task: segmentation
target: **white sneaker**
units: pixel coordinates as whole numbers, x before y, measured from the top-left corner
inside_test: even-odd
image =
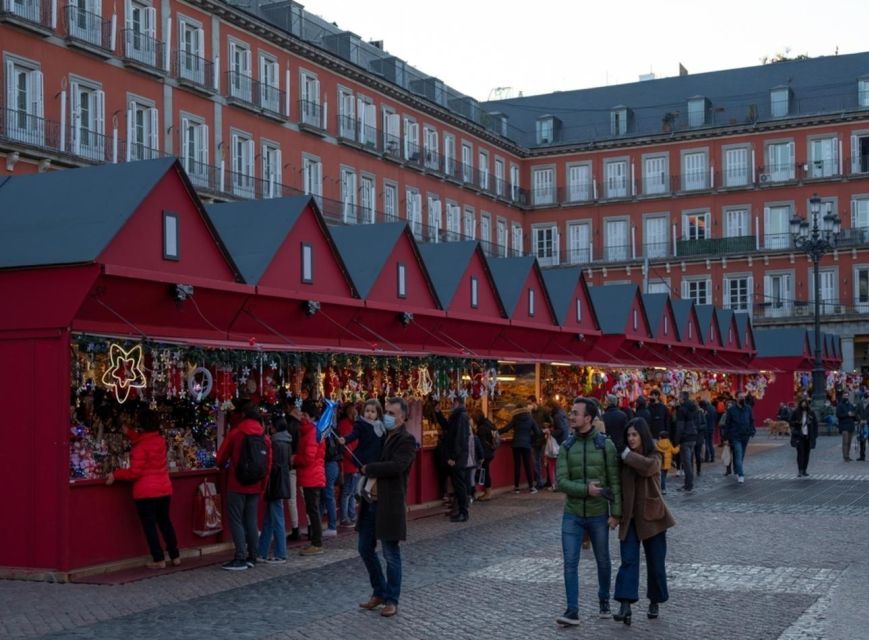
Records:
[[[323,537],[336,537],[338,533],[336,529],[332,529],[328,528],[322,532]]]
[[[740,475],[740,476],[737,477],[737,482],[741,484],[744,483],[745,479],[745,477]]]

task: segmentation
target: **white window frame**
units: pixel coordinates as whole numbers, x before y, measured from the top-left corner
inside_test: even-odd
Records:
[[[461,209],[457,203],[449,201],[446,202],[446,221],[447,241],[455,241],[460,239],[461,233]]]
[[[75,76],[71,76],[69,85],[70,105],[70,142],[72,154],[98,162],[103,162],[107,160],[106,153],[105,120],[105,94],[102,90],[100,84],[93,81]],[[82,94],[86,94],[88,98],[86,105],[82,99]]]
[[[533,202],[534,206],[555,204],[556,198],[555,167],[551,166],[532,167]]]
[[[303,186],[303,190],[306,195],[311,195],[321,204],[323,193],[323,170],[322,160],[318,157],[304,154],[302,160]]]
[[[357,205],[357,176],[356,171],[352,167],[342,166],[340,172],[340,177],[342,212],[342,218],[344,223],[351,224],[357,224],[359,221],[359,215]]]
[[[869,313],[869,264],[855,264],[853,267],[853,302],[855,310],[859,313]],[[861,272],[865,273],[866,279],[865,295],[861,295]]]
[[[570,163],[566,167],[567,202],[587,202],[593,200],[593,187],[592,166],[590,162]]]
[[[256,97],[259,106],[268,111],[275,114],[283,114],[284,106],[281,99],[280,80],[281,74],[279,60],[270,54],[260,51],[259,56],[259,93]]]
[[[768,272],[764,274],[764,316],[769,317],[787,317],[792,315],[794,304],[794,274],[791,270],[782,272]],[[779,280],[776,288],[775,280]],[[776,294],[775,288],[779,289]]]
[[[694,191],[709,189],[709,156],[708,149],[689,149],[681,151],[682,182],[682,191]]]
[[[724,277],[723,282],[723,307],[738,312],[743,312],[752,313],[753,301],[753,276],[750,274],[729,274]],[[744,293],[734,292],[734,285],[737,284],[737,289],[744,288]],[[735,305],[733,298],[734,294],[738,296]]]
[[[300,255],[301,253],[301,270],[300,274],[302,284],[313,284],[314,280],[314,269],[313,246],[312,244],[303,242],[301,245]]]
[[[711,238],[710,213],[708,210],[691,210],[682,212],[682,239],[686,241],[706,240]]]
[[[836,313],[841,307],[839,296],[839,289],[840,283],[838,273],[838,267],[820,267],[821,289],[820,311],[822,315],[827,315]],[[809,287],[808,294],[809,302],[814,306],[814,292],[815,290],[813,269],[809,266],[807,282]]]
[[[177,261],[180,260],[180,222],[178,214],[167,211],[163,211],[163,260]]]
[[[205,76],[207,67],[204,52],[204,30],[202,24],[183,15],[178,17],[179,25],[179,76],[183,79],[188,80],[202,86],[210,85],[212,79]],[[191,37],[188,40],[188,33]]]
[[[423,232],[421,194],[417,188],[411,187],[406,187],[405,194],[405,208],[406,218],[410,226],[412,234],[420,242],[423,238]]]
[[[312,127],[324,129],[324,124],[321,120],[320,105],[320,80],[316,74],[300,68],[299,72],[300,84],[300,91],[299,95],[300,103],[300,119],[301,123]]]
[[[630,218],[626,216],[612,217],[604,218],[603,222],[604,242],[604,257],[605,261],[609,262],[628,261],[631,256],[630,235]],[[618,228],[619,232],[615,233]]]
[[[785,87],[778,87],[770,90],[770,113],[772,118],[780,118],[790,116],[790,103],[791,93],[789,88]]]
[[[419,162],[421,152],[419,142],[419,123],[413,118],[406,116],[404,118],[403,153],[404,160],[415,162]]]
[[[699,305],[712,304],[712,280],[706,277],[683,278],[682,282],[682,299],[693,301],[695,305]]]
[[[630,170],[628,158],[609,158],[604,160],[604,174],[605,198],[610,199],[627,197],[630,193],[629,188],[629,174]]]
[[[427,200],[428,215],[429,241],[434,242],[439,242],[441,238],[441,231],[443,228],[443,217],[441,201],[438,195],[434,194],[429,194]]]
[[[338,89],[338,135],[346,140],[356,140],[357,135],[356,130],[356,109],[355,96],[352,90],[339,84]]]
[[[160,120],[158,108],[154,106],[154,102],[137,96],[129,96],[128,103],[127,157],[127,161],[151,159],[159,157]]]
[[[252,61],[252,51],[249,44],[229,37],[229,96],[242,100],[248,103],[252,103],[253,82]]]
[[[506,257],[508,252],[508,245],[507,222],[505,218],[499,217],[496,220],[496,243],[498,255],[501,257]]]
[[[520,177],[521,175],[519,166],[515,163],[511,163],[510,170],[510,189],[511,199],[515,201],[519,199],[521,186],[520,185]]]
[[[764,248],[776,250],[786,249],[790,248],[791,244],[790,227],[789,228],[790,220],[793,216],[794,206],[793,202],[779,202],[775,203],[768,203],[764,208]],[[778,216],[778,227],[774,223],[774,216]]]
[[[261,156],[262,198],[274,198],[282,196],[282,152],[279,144],[273,141],[267,140],[261,140]]]
[[[240,197],[251,198],[255,197],[255,143],[252,135],[248,132],[232,129],[231,134],[230,154],[232,175],[232,182],[231,189],[233,194]]]
[[[536,142],[538,145],[554,143],[555,124],[555,120],[553,116],[546,116],[537,119],[536,124]]]
[[[505,191],[504,187],[505,185],[505,163],[503,159],[496,157],[494,162],[495,194],[500,197],[504,195]]]
[[[668,213],[655,213],[643,215],[643,256],[650,259],[666,258],[669,253],[670,240],[669,236],[670,225]],[[652,229],[652,224],[663,228],[660,229]]]
[[[753,230],[751,226],[751,210],[749,205],[738,206],[738,205],[725,207],[723,211],[723,216],[724,236],[727,238],[733,238],[749,236],[753,235]]]
[[[520,256],[524,254],[524,237],[522,225],[516,222],[512,223],[511,235],[512,241],[511,239],[513,255]]]
[[[690,98],[687,103],[688,122],[688,126],[692,128],[705,126],[707,123],[707,101],[705,97]]]
[[[476,213],[473,207],[465,206],[463,209],[462,217],[463,233],[465,239],[476,239]]]
[[[376,178],[372,175],[363,173],[360,177],[359,193],[360,197],[360,210],[361,218],[360,223],[365,224],[371,224],[376,222]]]
[[[840,148],[838,136],[834,135],[810,137],[808,143],[808,175],[812,178],[826,178],[838,176],[841,172],[839,165]]]
[[[862,108],[869,107],[869,78],[860,78],[858,81],[858,106]]]
[[[570,264],[586,264],[592,262],[593,258],[592,251],[592,224],[591,220],[583,220],[581,221],[572,221],[567,223],[567,262]]]
[[[479,240],[490,245],[491,241],[491,214],[481,210],[480,217],[480,225]]]
[[[152,67],[157,66],[157,53],[160,43],[156,41],[157,25],[156,9],[143,0],[125,0],[124,55],[128,58],[148,65]]]
[[[558,226],[554,223],[536,223],[531,226],[531,244],[532,252],[537,258],[538,262],[542,267],[553,266],[558,266],[560,259],[560,240]]]
[[[470,143],[463,141],[461,149],[462,155],[462,180],[466,183],[474,183],[473,152],[473,148]]]
[[[669,193],[669,155],[666,153],[655,153],[653,154],[644,154],[642,158],[642,191],[644,195],[661,195]]]
[[[396,183],[389,181],[384,181],[383,200],[384,217],[386,222],[397,221],[398,219],[398,186]]]
[[[182,112],[181,116],[180,143],[181,152],[179,156],[185,171],[193,184],[200,187],[209,187],[209,181],[209,128],[204,118]]]
[[[793,140],[766,141],[764,152],[766,158],[764,175],[767,178],[762,178],[761,182],[781,182],[795,180],[795,144]]]
[[[478,161],[479,183],[479,187],[484,190],[488,190],[489,186],[489,154],[487,150],[478,149]]]
[[[754,171],[752,164],[752,150],[750,145],[729,145],[722,148],[723,184],[724,187],[743,187],[751,184]]]

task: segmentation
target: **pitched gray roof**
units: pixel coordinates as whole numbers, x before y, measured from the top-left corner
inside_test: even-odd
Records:
[[[666,293],[657,293],[647,294],[642,294],[643,304],[645,308],[649,323],[652,336],[657,336],[658,331],[658,327],[661,322],[666,305],[670,295]]]
[[[738,312],[734,314],[738,332],[738,343],[742,349],[746,349],[748,346],[745,339],[746,333],[751,323],[749,314],[744,312]]]
[[[730,324],[734,314],[732,310],[728,309],[718,308],[716,306],[715,313],[718,324],[718,328],[722,343],[727,344]],[[736,342],[739,343],[738,337]]]
[[[580,267],[573,266],[571,267],[541,269],[544,281],[553,306],[557,321],[560,325],[564,325],[570,312],[573,308],[573,295],[580,280],[582,271]]]
[[[709,331],[715,311],[715,307],[712,305],[695,305],[695,309],[698,317],[700,335],[704,344],[709,344]],[[720,326],[719,328],[719,335],[720,333]]]
[[[692,301],[674,297],[670,299],[673,308],[675,319],[681,341],[687,339],[687,333],[691,311],[694,305]],[[700,335],[702,341],[702,332]]]
[[[0,183],[0,268],[87,263],[95,261],[136,210],[145,198],[177,161],[173,157],[137,162],[112,164],[12,177]]]
[[[488,265],[506,313],[508,317],[512,317],[519,299],[522,289],[526,282],[528,274],[536,259],[534,256],[521,256],[523,257],[488,258]]]
[[[637,284],[615,284],[589,287],[590,298],[598,321],[599,328],[604,335],[611,334],[620,334],[624,333],[629,321],[631,308],[638,290]]]
[[[675,114],[674,131],[687,129],[688,98],[701,97],[709,100],[707,121],[712,126],[752,123],[751,111],[753,106],[758,121],[772,120],[770,92],[773,88],[786,86],[792,91],[790,115],[805,115],[858,109],[857,79],[869,73],[869,53],[856,53],[680,76],[609,86],[561,92],[482,103],[485,110],[505,114],[511,126],[524,133],[516,133],[517,142],[528,147],[540,147],[536,140],[536,121],[540,116],[553,115],[560,120],[560,132],[556,132],[554,145],[586,142],[613,138],[610,119],[613,107],[623,106],[631,110],[626,138],[662,133],[662,120],[667,113]]]
[[[769,329],[758,329],[755,333],[755,338],[758,358],[781,357],[798,357],[803,355],[807,329],[799,327],[784,327]]]
[[[206,208],[208,214],[247,284],[257,284],[273,259],[275,255],[305,208],[312,200],[310,196],[293,196],[283,198],[243,201],[211,205]]]
[[[418,248],[430,277],[442,309],[448,309],[460,282],[478,246],[477,241],[463,241],[459,242],[435,243],[418,243]]]
[[[341,225],[329,225],[329,231],[354,285],[361,298],[366,299],[394,248],[408,225],[404,221],[380,224],[339,226]]]

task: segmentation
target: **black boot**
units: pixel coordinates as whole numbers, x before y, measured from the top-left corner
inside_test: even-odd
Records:
[[[290,541],[296,541],[300,540],[300,534],[299,529],[298,527],[294,527],[291,533],[288,537],[289,542]]]
[[[659,614],[659,607],[658,603],[650,602],[647,617],[650,619],[657,619]]]
[[[630,603],[624,602],[620,603],[619,611],[613,615],[613,619],[618,622],[622,622],[626,625],[631,625],[631,615],[632,617],[631,607]]]

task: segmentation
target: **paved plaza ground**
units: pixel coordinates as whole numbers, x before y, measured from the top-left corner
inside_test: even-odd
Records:
[[[84,638],[120,640],[185,638],[294,639],[575,638],[848,640],[869,638],[869,462],[842,462],[839,437],[820,437],[809,468],[811,477],[797,480],[794,450],[782,439],[769,439],[762,432],[755,440],[746,463],[747,481],[742,486],[723,476],[720,464],[706,466],[691,497],[675,493],[678,480],[672,476],[668,502],[679,524],[668,533],[670,601],[661,607],[660,620],[646,620],[644,599],[638,605],[631,628],[596,616],[596,573],[590,551],[580,561],[581,627],[561,630],[553,620],[565,609],[561,570],[560,519],[563,497],[552,493],[501,495],[491,502],[473,504],[469,523],[452,525],[441,515],[411,521],[409,541],[403,545],[404,579],[399,615],[389,620],[356,607],[369,595],[365,571],[355,552],[355,537],[349,534],[327,541],[327,554],[311,558],[292,557],[286,566],[262,566],[236,574],[211,566],[114,586],[0,581],[0,638]],[[618,543],[612,534],[613,580],[618,563]]]

